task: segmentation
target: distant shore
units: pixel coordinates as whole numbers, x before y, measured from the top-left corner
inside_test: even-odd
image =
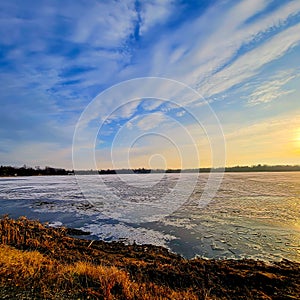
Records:
[[[36,221],[30,221],[24,217],[17,220],[13,220],[4,216],[0,221],[0,299],[7,299],[138,299],[296,299],[300,294],[300,264],[285,260],[268,264],[260,261],[250,260],[212,260],[198,259],[188,260],[170,252],[166,248],[150,245],[126,245],[120,242],[109,242],[84,240],[73,236],[87,233],[63,228],[51,228]]]
[[[239,166],[220,168],[203,168],[181,169],[149,169],[145,168],[129,169],[119,169],[83,170],[68,170],[61,168],[46,167],[44,168],[37,167],[33,168],[25,165],[22,167],[0,166],[0,177],[8,177],[31,176],[71,175],[98,175],[127,174],[172,173],[207,173],[214,172],[212,173],[233,172],[296,172],[300,171],[300,165],[263,165],[260,164],[252,166]]]

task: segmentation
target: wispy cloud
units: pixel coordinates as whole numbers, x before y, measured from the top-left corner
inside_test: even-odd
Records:
[[[140,17],[140,21],[139,34],[142,35],[155,26],[159,26],[166,22],[166,20],[170,15],[174,13],[174,11],[179,8],[175,5],[176,1],[170,0],[162,1],[156,0],[153,0],[149,1],[145,1],[141,3]]]
[[[137,122],[137,126],[138,126],[140,130],[147,131],[161,125],[162,122],[166,120],[166,116],[162,113],[158,112],[159,113],[155,113],[147,115],[143,117]]]
[[[236,5],[216,4],[203,15],[188,23],[184,24],[174,32],[169,33],[168,38],[164,37],[154,46],[152,74],[166,75],[184,82],[197,88],[200,93],[209,98],[217,94],[224,93],[234,86],[256,75],[264,65],[276,60],[282,56],[290,49],[298,44],[300,39],[298,34],[299,24],[288,26],[287,20],[296,16],[300,11],[300,3],[295,1],[283,4],[273,11],[250,22],[250,18],[265,10],[269,1],[244,1]],[[211,20],[215,21],[211,27]]]
[[[271,62],[276,60],[283,56],[287,51],[299,44],[300,38],[298,33],[300,29],[300,24],[297,24],[281,32],[260,46],[249,52],[239,57],[236,61],[226,68],[211,77],[211,85],[203,87],[204,95],[211,96],[215,94],[222,93],[236,85],[249,79],[259,73],[260,68]]]
[[[98,47],[103,47],[109,49],[114,49],[118,47],[122,47],[134,30],[135,23],[137,20],[137,14],[134,1],[128,0],[130,1],[115,1],[110,3],[109,5],[105,2],[93,1],[87,7],[85,1],[77,2],[80,4],[70,4],[71,11],[64,12],[65,17],[74,18],[78,18],[76,24],[74,32],[70,37],[71,41],[78,43],[86,43]]]
[[[268,103],[284,95],[287,95],[291,93],[295,92],[295,90],[290,90],[284,89],[284,87],[290,80],[294,79],[298,75],[288,72],[280,72],[280,73],[275,76],[274,76],[268,81],[261,83],[259,87],[257,88],[249,95],[248,104],[252,106],[257,105],[263,103]]]

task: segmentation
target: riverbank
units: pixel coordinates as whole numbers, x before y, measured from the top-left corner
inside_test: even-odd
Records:
[[[63,228],[50,228],[36,221],[32,221],[22,218],[15,220],[5,217],[0,220],[0,299],[7,299],[299,299],[300,291],[300,264],[285,261],[268,264],[260,261],[248,260],[208,260],[198,259],[188,260],[169,252],[166,248],[149,245],[125,245],[119,242],[90,241],[71,237],[82,233]]]

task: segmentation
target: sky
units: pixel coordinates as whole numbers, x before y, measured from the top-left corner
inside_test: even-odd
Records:
[[[202,0],[197,1],[147,0],[143,1],[49,0],[0,1],[0,164],[18,166],[46,166],[87,169],[126,168],[188,168],[264,164],[300,164],[300,0]]]

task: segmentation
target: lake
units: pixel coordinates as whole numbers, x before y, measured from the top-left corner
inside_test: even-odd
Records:
[[[38,219],[43,222],[49,222],[50,226],[65,226],[82,229],[91,233],[87,238],[100,239],[108,241],[121,240],[127,243],[149,243],[166,247],[188,258],[198,256],[208,258],[249,258],[267,260],[265,261],[287,259],[300,262],[300,172],[265,172],[260,173],[226,173],[219,187],[220,174],[211,174],[210,183],[208,187],[209,174],[131,174],[115,175],[49,176],[0,178],[0,215],[7,214],[14,218],[24,215],[32,219]]]

